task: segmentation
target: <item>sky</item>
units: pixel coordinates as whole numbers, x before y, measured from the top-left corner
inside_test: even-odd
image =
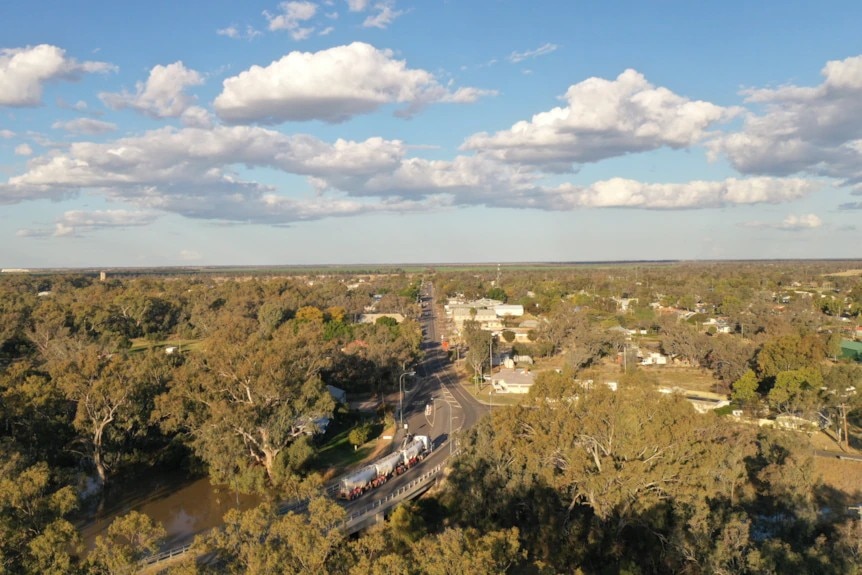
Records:
[[[38,1],[0,3],[0,268],[37,268],[708,259],[859,258],[862,239],[862,3],[855,0],[759,2],[483,0],[301,0],[297,1],[151,0],[146,2]]]

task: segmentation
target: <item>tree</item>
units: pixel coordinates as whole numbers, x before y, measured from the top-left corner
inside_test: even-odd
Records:
[[[464,322],[463,326],[464,340],[468,348],[466,359],[478,378],[482,372],[485,364],[490,362],[492,352],[493,340],[491,333],[481,329],[479,323],[473,320],[469,320]]]
[[[862,405],[862,368],[848,364],[840,364],[831,367],[824,377],[824,384],[821,390],[821,404],[824,412],[834,414],[835,418],[835,428],[839,442],[843,442],[845,446],[849,446],[849,439],[847,414]]]
[[[271,506],[263,505],[245,512],[231,509],[225,517],[224,529],[214,531],[205,539],[204,546],[217,557],[221,573],[256,575],[273,573],[296,574],[316,573],[323,574],[337,572],[337,566],[345,566],[348,558],[344,535],[339,527],[344,518],[344,510],[334,502],[325,498],[314,498],[309,502],[307,514],[291,512],[280,517]]]
[[[52,378],[56,381],[68,400],[74,402],[76,409],[73,425],[81,435],[80,440],[86,447],[87,458],[92,461],[101,484],[107,481],[111,455],[117,455],[111,451],[122,435],[128,434],[145,425],[149,418],[150,399],[164,384],[165,374],[157,368],[158,360],[152,355],[138,354],[124,357],[118,354],[106,354],[96,346],[90,345],[82,353],[72,360],[53,365],[51,369]]]
[[[505,573],[518,561],[524,557],[518,539],[519,531],[515,528],[482,534],[475,530],[453,529],[449,528],[436,536],[424,539],[414,544],[413,553],[419,572],[428,575],[487,575]]]
[[[710,338],[701,333],[689,324],[680,322],[673,318],[667,318],[662,320],[660,324],[661,334],[661,346],[665,353],[672,356],[679,356],[695,366],[699,366],[704,362],[708,352],[710,342]]]
[[[73,562],[71,554],[80,543],[80,538],[74,527],[66,518],[77,506],[77,497],[72,487],[59,487],[47,464],[42,462],[29,465],[23,456],[11,447],[8,442],[0,440],[0,573],[43,573],[47,575],[60,575],[70,572]]]
[[[810,367],[779,372],[776,376],[774,386],[770,390],[767,397],[770,407],[780,412],[801,416],[808,416],[815,410],[817,393],[823,383],[822,375],[817,367]]]
[[[371,431],[371,426],[368,424],[364,424],[355,427],[349,432],[348,437],[349,442],[356,448],[364,444],[368,441]]]
[[[295,320],[285,323],[269,338],[262,337],[251,319],[225,326],[211,337],[209,346],[180,369],[169,392],[158,399],[157,417],[166,432],[189,431],[194,451],[209,465],[210,475],[218,482],[232,482],[245,490],[261,489],[262,481],[255,471],[262,468],[270,485],[280,485],[298,471],[291,463],[303,459],[290,456],[291,448],[306,450],[300,439],[313,430],[315,419],[330,416],[335,405],[320,377],[320,370],[328,364],[322,346],[322,323]]]
[[[815,365],[824,358],[822,342],[812,337],[803,338],[794,334],[772,338],[764,344],[758,353],[756,358],[758,373],[761,378],[775,378],[780,372],[795,370]]]
[[[166,536],[165,528],[155,523],[148,515],[133,511],[114,520],[108,528],[106,534],[96,538],[95,547],[88,558],[93,573],[108,575],[131,575],[139,571],[139,563],[144,557],[155,553]]]
[[[749,408],[754,406],[757,402],[759,398],[757,391],[759,384],[756,375],[753,370],[749,369],[737,380],[732,385],[732,392],[731,396],[733,401],[739,403],[741,406]]]

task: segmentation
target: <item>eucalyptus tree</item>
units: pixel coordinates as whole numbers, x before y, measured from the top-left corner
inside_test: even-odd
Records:
[[[93,344],[84,347],[78,354],[49,365],[49,371],[53,381],[75,407],[73,426],[79,435],[72,449],[93,463],[100,484],[107,483],[110,466],[120,459],[127,436],[143,434],[150,418],[153,397],[164,387],[169,375],[163,354],[150,353],[126,354],[109,353]]]
[[[250,491],[263,487],[262,477],[256,471],[262,469],[270,485],[279,485],[297,471],[308,454],[308,436],[315,430],[315,420],[331,415],[334,406],[319,373],[330,364],[332,351],[323,338],[323,325],[314,321],[292,320],[283,324],[268,338],[260,333],[258,321],[246,318],[235,318],[234,322],[225,325],[213,334],[202,351],[191,356],[179,370],[169,391],[158,398],[155,416],[167,433],[186,433],[191,446],[199,457],[207,463],[211,477],[218,482],[232,482]]]

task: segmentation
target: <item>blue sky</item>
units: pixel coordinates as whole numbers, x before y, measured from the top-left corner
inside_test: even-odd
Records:
[[[148,2],[5,2],[0,12],[0,267],[51,267],[774,258],[858,258],[862,239],[862,44],[858,32],[862,6],[859,2],[610,2],[471,0],[350,0],[263,2],[157,0]]]

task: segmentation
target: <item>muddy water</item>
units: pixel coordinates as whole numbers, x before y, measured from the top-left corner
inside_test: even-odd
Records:
[[[163,525],[167,532],[167,540],[163,548],[171,548],[191,541],[194,536],[220,524],[225,513],[231,508],[248,509],[261,503],[261,497],[238,494],[226,486],[213,486],[207,478],[189,478],[185,472],[175,471],[151,471],[144,475],[110,487],[99,502],[84,510],[86,516],[79,519],[78,526],[87,547],[91,549],[97,536],[102,534],[114,519],[133,510],[146,514]]]

